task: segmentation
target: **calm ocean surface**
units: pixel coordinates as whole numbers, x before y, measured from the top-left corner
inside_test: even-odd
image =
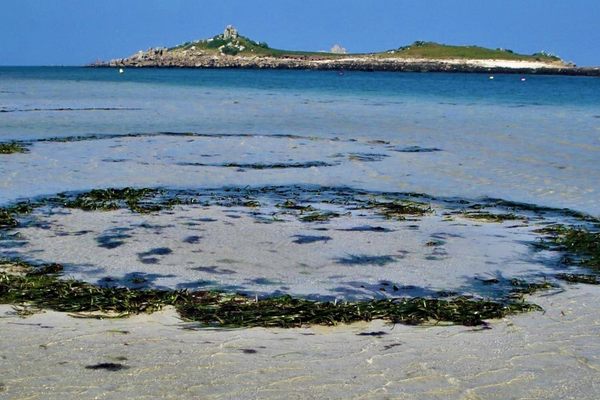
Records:
[[[120,174],[109,165],[96,164],[86,172],[78,157],[105,159],[107,150],[96,140],[76,149],[52,148],[50,144],[35,144],[29,154],[0,158],[0,202],[5,203],[22,197],[95,187],[150,184],[175,187],[245,184],[255,185],[297,183],[346,185],[376,190],[415,191],[437,195],[475,198],[487,196],[580,210],[600,215],[600,82],[599,78],[539,76],[497,75],[492,81],[486,74],[392,73],[285,71],[127,69],[121,76],[115,69],[0,67],[0,142],[80,135],[170,132],[191,132],[210,135],[290,135],[366,143],[378,139],[398,148],[436,149],[441,151],[416,153],[399,152],[381,162],[357,163],[347,168],[250,173],[192,176],[173,171],[155,150],[152,181],[147,178],[148,169],[136,173],[135,168]],[[240,156],[251,154],[253,160],[270,161],[271,143],[256,144],[239,137],[236,144],[253,146]],[[326,158],[336,153],[336,140],[325,140],[321,150],[330,152],[321,156]],[[143,155],[148,143],[143,142],[129,148]],[[168,159],[176,159],[180,150],[175,146]],[[285,160],[293,160],[299,155],[290,151]],[[381,149],[360,149],[378,153]]]

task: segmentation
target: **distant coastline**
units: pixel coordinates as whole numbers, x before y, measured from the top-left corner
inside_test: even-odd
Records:
[[[148,68],[178,68],[221,69],[232,68],[236,69],[321,70],[356,71],[423,72],[487,73],[564,75],[577,76],[600,76],[600,67],[576,67],[547,65],[531,66],[525,63],[508,65],[496,60],[489,60],[490,64],[479,64],[479,60],[445,60],[441,59],[423,60],[378,60],[368,57],[356,57],[333,60],[310,60],[295,58],[275,58],[269,57],[251,58],[230,56],[205,57],[188,60],[172,58],[167,55],[159,58],[139,61],[128,58],[90,64],[90,67],[104,68],[109,67]]]
[[[281,69],[356,71],[429,72],[497,73],[600,76],[600,67],[579,67],[566,62],[554,55],[542,52],[531,55],[518,54],[506,49],[491,49],[475,46],[452,46],[429,42],[415,42],[410,45],[383,52],[359,54],[346,54],[343,47],[335,45],[330,52],[313,52],[273,49],[263,42],[258,42],[238,34],[235,28],[228,26],[223,33],[208,39],[189,42],[170,48],[152,48],[145,51],[140,51],[128,57],[91,63],[89,67],[138,68],[198,68]]]

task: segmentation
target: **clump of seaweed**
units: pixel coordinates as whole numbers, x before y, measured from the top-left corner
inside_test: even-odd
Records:
[[[301,168],[324,167],[329,167],[338,165],[321,161],[307,161],[305,162],[275,163],[232,163],[234,162],[226,163],[210,163],[188,162],[184,162],[178,163],[178,165],[185,166],[201,166],[218,167],[261,170],[268,169],[290,169]]]
[[[5,154],[24,153],[28,152],[28,150],[25,146],[20,143],[16,142],[10,142],[6,143],[0,143],[0,154]]]
[[[27,214],[32,212],[35,205],[30,202],[26,201],[22,202],[19,202],[9,207],[3,209],[16,214]]]
[[[299,219],[303,222],[324,222],[328,221],[333,218],[338,217],[342,214],[330,211],[316,211],[309,214],[301,216]]]
[[[13,228],[18,226],[18,222],[14,214],[4,209],[0,209],[0,229]]]
[[[0,229],[4,229],[17,227],[19,225],[18,221],[16,217],[20,214],[27,214],[32,212],[33,208],[32,204],[28,202],[21,202],[8,207],[0,208]]]
[[[595,285],[600,285],[600,278],[598,275],[582,274],[572,274],[562,273],[556,275],[556,278],[570,283],[581,283]]]
[[[581,264],[596,269],[600,269],[600,232],[592,232],[582,229],[568,229],[559,232],[556,238],[556,243],[564,248],[567,252],[572,253],[581,257]]]
[[[388,219],[393,219],[404,220],[408,216],[422,216],[433,213],[433,209],[428,204],[405,200],[400,201],[384,202],[372,202],[367,205],[367,208],[373,208]]]
[[[294,298],[286,296],[256,301],[238,294],[227,298],[202,295],[194,296],[177,307],[183,318],[211,325],[230,327],[296,327],[313,324],[322,325],[331,325],[379,319],[394,323],[414,325],[443,322],[470,326],[483,324],[484,319],[500,318],[512,314],[529,311],[540,310],[539,306],[523,302],[498,302],[460,297],[448,300],[419,298],[405,298],[346,303],[320,302]]]
[[[314,211],[316,209],[310,205],[303,206],[290,199],[285,199],[287,200],[282,203],[280,203],[276,205],[276,207],[286,209],[294,210],[298,210],[302,212],[310,211]]]
[[[360,265],[369,265],[384,266],[394,262],[398,259],[392,255],[378,255],[356,254],[351,254],[344,257],[340,257],[335,261],[339,264],[351,266]]]
[[[450,323],[472,326],[484,324],[484,320],[498,318],[517,313],[540,310],[539,306],[520,300],[496,301],[459,297],[448,299],[418,298],[401,298],[352,302],[326,302],[301,299],[284,296],[262,299],[251,298],[243,295],[201,291],[197,292],[141,289],[137,290],[114,287],[105,287],[74,280],[60,280],[56,274],[57,266],[43,266],[35,270],[41,273],[13,274],[4,267],[0,273],[0,303],[32,306],[66,312],[82,313],[97,312],[121,316],[152,312],[169,305],[174,306],[184,319],[211,326],[234,327],[297,327],[310,324],[331,325],[380,319],[393,323],[411,324]],[[16,261],[21,267],[26,264]],[[92,317],[103,317],[97,314]]]
[[[462,214],[464,217],[475,220],[487,222],[494,222],[501,223],[506,221],[515,220],[524,220],[527,218],[510,213],[499,213],[499,214],[487,212],[479,211],[481,212],[466,212]]]
[[[557,250],[566,252],[572,256],[562,259],[571,264],[579,264],[593,269],[600,270],[600,232],[593,232],[583,228],[570,227],[559,225],[553,225],[537,231],[538,233],[547,234],[547,247]]]
[[[148,202],[149,198],[157,194],[159,190],[146,188],[139,189],[127,187],[122,189],[95,189],[79,195],[74,199],[67,200],[63,202],[63,206],[69,208],[77,208],[86,211],[108,211],[128,207],[132,212],[145,213],[159,211],[166,206]]]
[[[257,208],[261,206],[261,204],[258,200],[252,199],[250,199],[243,202],[243,206],[246,207],[253,208]]]
[[[37,268],[32,269],[31,271],[26,274],[29,276],[34,276],[58,274],[62,272],[64,268],[61,264],[55,263],[51,263],[49,264],[45,264]]]
[[[557,285],[549,281],[545,280],[538,282],[528,282],[523,280],[517,279],[513,279],[510,281],[512,288],[510,292],[510,297],[517,298],[522,298],[523,295],[532,294],[536,292],[546,290],[553,289],[557,288]]]
[[[156,311],[166,305],[174,303],[180,293],[175,291],[145,290],[132,290],[125,288],[102,287],[75,280],[60,280],[55,274],[29,273],[22,275],[18,275],[0,272],[0,303],[9,304],[32,304],[41,308],[49,308],[57,311],[72,312],[96,312],[126,314],[132,314]]]

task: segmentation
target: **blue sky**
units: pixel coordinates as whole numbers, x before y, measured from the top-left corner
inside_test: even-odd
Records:
[[[226,24],[234,24],[242,34],[256,40],[267,41],[271,47],[323,51],[337,42],[352,52],[376,51],[399,47],[417,40],[429,40],[452,44],[474,44],[494,48],[501,47],[528,54],[542,50],[557,54],[580,65],[600,65],[600,0],[345,0],[212,0],[0,0],[0,65],[81,65],[100,59],[123,57],[150,47],[175,45],[186,41],[209,37],[221,32]]]

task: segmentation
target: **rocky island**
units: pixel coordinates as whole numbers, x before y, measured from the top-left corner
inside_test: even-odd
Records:
[[[223,33],[208,39],[187,42],[171,48],[151,48],[145,51],[140,51],[128,57],[93,63],[92,67],[150,67],[173,68],[225,68],[337,70],[429,72],[467,72],[524,73],[574,75],[600,76],[600,68],[582,68],[566,62],[554,55],[544,52],[528,55],[519,54],[507,49],[490,49],[477,46],[452,46],[429,42],[417,41],[410,45],[387,51],[370,53],[348,54],[342,46],[336,45],[328,52],[291,51],[271,48],[267,43],[255,41],[239,34],[232,25],[226,27]]]

